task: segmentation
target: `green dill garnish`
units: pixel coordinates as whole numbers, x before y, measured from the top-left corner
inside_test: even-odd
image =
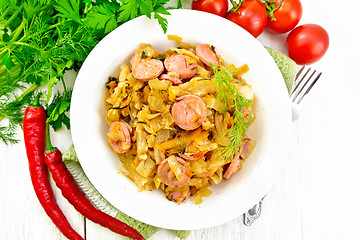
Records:
[[[167,92],[167,90],[165,89],[158,89],[158,92],[162,94]]]
[[[156,56],[155,59],[160,60],[164,60],[165,58],[165,54],[160,54]]]
[[[112,107],[107,109],[107,111],[112,110],[120,110],[124,109],[130,105],[128,104],[124,105],[126,106],[118,107]]]
[[[182,146],[181,150],[179,152],[183,154],[187,153],[186,152],[186,146]]]
[[[147,85],[148,87],[148,83],[145,83],[144,86],[143,86],[136,90],[134,91],[138,92],[142,91]]]
[[[244,114],[241,109],[246,108],[247,110],[252,103],[252,100],[249,100],[241,96],[234,82],[234,71],[230,70],[225,67],[217,68],[213,66],[214,76],[215,82],[217,89],[217,100],[221,102],[225,107],[226,111],[232,112],[233,122],[231,127],[222,133],[222,134],[230,140],[230,144],[221,148],[221,155],[223,159],[233,158],[238,152],[240,148],[247,129],[249,127],[251,120],[251,116],[245,118]]]
[[[110,83],[115,82],[116,85],[119,81],[118,78],[110,76],[109,78],[108,76],[108,81],[106,83],[106,87],[107,89],[111,89],[110,84]]]
[[[148,57],[144,51],[142,51],[141,56],[142,60],[143,59],[149,58]]]
[[[109,75],[108,80],[106,83],[107,86],[109,83],[114,81],[118,83],[119,79],[118,81],[118,78],[110,76]]]
[[[213,79],[207,78],[203,78],[201,79],[197,79],[197,81],[202,81],[211,80]]]

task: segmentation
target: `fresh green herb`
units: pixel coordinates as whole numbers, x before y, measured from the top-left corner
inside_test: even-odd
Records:
[[[58,92],[54,97],[50,105],[47,106],[46,111],[48,119],[47,118],[48,123],[52,126],[55,131],[61,128],[63,124],[69,129],[70,127],[70,118],[65,114],[69,111],[71,98],[72,90],[67,90],[62,93]]]
[[[148,87],[148,83],[145,83],[143,87],[142,85],[139,89],[135,90],[135,92],[139,92],[143,90],[147,85]]]
[[[120,110],[124,109],[128,107],[130,103],[126,103],[124,106],[116,107],[112,107],[106,110],[108,111],[112,109],[119,110]]]
[[[150,18],[152,13],[154,13],[154,18],[157,19],[165,34],[166,33],[167,27],[168,22],[166,18],[163,17],[159,14],[167,15],[171,15],[164,6],[166,4],[170,1],[168,0],[119,0],[122,4],[120,8],[120,14],[117,19],[122,22],[126,22],[140,15],[145,15]],[[181,3],[182,2],[178,1],[178,8],[181,8]]]
[[[158,92],[162,94],[167,92],[167,90],[165,89],[158,89]]]
[[[108,76],[108,81],[105,83],[107,84],[105,84],[107,89],[111,89],[110,88],[109,84],[112,82],[118,83],[119,82],[118,78],[110,76],[109,78]]]
[[[94,47],[106,34],[125,22],[141,15],[152,17],[152,11],[165,33],[168,21],[159,14],[170,14],[164,6],[169,0],[125,0],[121,1],[111,0],[27,0],[21,1],[8,0],[0,2],[0,131],[0,139],[7,144],[17,142],[16,135],[17,127],[22,125],[23,113],[40,87],[47,88],[46,97],[46,105],[55,107],[49,113],[51,125],[56,130],[64,124],[69,127],[67,114],[70,104],[71,90],[67,90],[63,93],[57,93],[56,97],[52,96],[52,90],[54,86],[63,81],[64,72],[70,69],[78,71],[87,56]],[[53,103],[48,105],[53,97]]]
[[[146,59],[148,57],[144,51],[142,51],[141,56],[142,59]]]
[[[250,124],[251,120],[251,116],[247,117],[244,116],[243,109],[247,108],[251,105],[252,101],[245,98],[240,95],[238,90],[234,82],[234,72],[224,67],[220,68],[213,67],[214,73],[214,77],[217,88],[217,100],[221,102],[225,106],[225,110],[229,110],[233,112],[233,123],[230,128],[223,132],[223,135],[227,137],[230,141],[230,144],[221,148],[221,154],[224,159],[233,158],[238,152],[240,148],[247,129]]]
[[[0,36],[0,57],[6,64],[0,67],[0,74],[1,92],[0,101],[1,105],[0,112],[0,120],[4,119],[8,119],[9,130],[5,131],[0,130],[0,136],[6,136],[5,143],[16,143],[14,127],[21,125],[24,111],[33,97],[35,92],[40,86],[47,85],[48,90],[46,99],[48,103],[52,94],[52,88],[59,80],[63,79],[63,74],[66,69],[79,69],[79,67],[91,50],[97,43],[93,37],[91,30],[78,24],[73,24],[71,20],[62,18],[57,12],[52,1],[27,1],[22,5],[16,5],[10,2],[2,7],[0,11],[2,16],[1,20],[5,22],[5,29]],[[65,102],[60,110],[65,108]],[[67,104],[71,103],[69,99]]]
[[[84,25],[100,31],[101,32],[108,33],[116,28],[119,24],[117,19],[119,16],[120,3],[117,1],[98,1],[94,2],[88,1],[90,2],[85,4],[88,6],[89,11],[84,20]]]
[[[164,60],[165,58],[165,54],[160,54],[156,56],[155,59],[160,60]]]

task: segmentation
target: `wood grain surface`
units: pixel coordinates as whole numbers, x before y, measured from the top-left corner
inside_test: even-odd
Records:
[[[187,240],[216,240],[220,239],[239,240],[317,240],[321,239],[332,240],[346,239],[351,240],[360,239],[359,221],[360,211],[360,147],[359,143],[360,129],[359,125],[360,85],[359,69],[360,63],[359,31],[356,7],[358,0],[350,0],[341,4],[334,1],[316,0],[318,1],[302,0],[303,8],[303,17],[300,23],[318,23],[328,30],[330,37],[330,47],[325,57],[311,67],[323,72],[322,77],[307,98],[298,121],[293,123],[293,134],[286,164],[276,182],[264,200],[262,216],[250,227],[244,226],[242,216],[222,225],[211,228],[192,231]],[[0,142],[0,240],[34,240],[65,239],[42,209],[36,197],[31,184],[23,140],[19,144],[7,146]],[[111,239],[122,239],[121,237],[85,219],[63,198],[58,190],[54,187],[58,201],[73,227],[88,240]],[[257,39],[262,43],[286,53],[285,40],[287,34],[277,35],[265,32]],[[64,151],[71,145],[71,134],[66,130],[61,130],[52,143]],[[153,236],[152,240],[169,240],[178,238],[171,231],[161,230]],[[183,2],[184,8],[190,8],[191,0],[187,0]],[[22,133],[20,128],[18,138],[22,139]],[[176,217],[169,214],[169,219]]]

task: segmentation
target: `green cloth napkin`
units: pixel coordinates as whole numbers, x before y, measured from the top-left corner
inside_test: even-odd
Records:
[[[297,71],[297,66],[295,62],[287,56],[284,54],[271,48],[267,47],[265,47],[269,53],[273,58],[279,69],[283,77],[289,94],[290,94],[292,90],[293,84]]]
[[[69,149],[65,152],[62,159],[71,174],[85,195],[97,208],[106,213],[129,225],[138,231],[143,237],[147,239],[149,238],[160,229],[160,228],[149,225],[141,222],[123,213],[116,208],[103,197],[96,189],[89,180],[83,170],[81,166],[76,153],[73,145],[71,145]],[[190,231],[173,231],[180,239],[186,239],[190,233]],[[130,238],[122,237],[124,238],[128,239]]]
[[[143,237],[147,239],[157,232],[160,228],[143,223],[121,212],[105,199],[95,188],[85,174],[81,166],[73,145],[72,144],[63,156],[63,160],[66,166],[77,183],[89,200],[99,209],[136,229]],[[280,70],[284,79],[287,88],[289,93],[290,94],[297,69],[295,62],[285,55],[268,47],[265,47],[273,58]],[[174,232],[179,239],[186,239],[189,235],[191,231],[183,230],[170,230]]]

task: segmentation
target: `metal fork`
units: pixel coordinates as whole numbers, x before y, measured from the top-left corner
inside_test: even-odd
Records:
[[[305,68],[305,64],[298,72],[294,81],[294,86],[290,96],[290,100],[292,101],[292,120],[293,122],[297,120],[298,120],[300,109],[300,104],[302,100],[310,91],[321,76],[322,72],[318,73],[315,78],[313,78],[316,72],[316,70],[313,71],[309,76],[305,82],[304,80],[308,75],[311,69],[310,67],[302,76],[302,74]]]
[[[310,73],[311,69],[312,68],[308,68],[304,73],[305,65],[301,67],[301,68],[296,75],[293,86],[293,88],[290,95],[290,99],[292,103],[292,122],[297,121],[299,116],[300,110],[300,104],[305,96],[307,95],[321,76],[321,72],[315,76],[316,70]],[[244,215],[244,224],[249,227],[256,219],[260,217],[262,209],[262,203],[265,197],[265,195],[256,205],[247,211]]]

